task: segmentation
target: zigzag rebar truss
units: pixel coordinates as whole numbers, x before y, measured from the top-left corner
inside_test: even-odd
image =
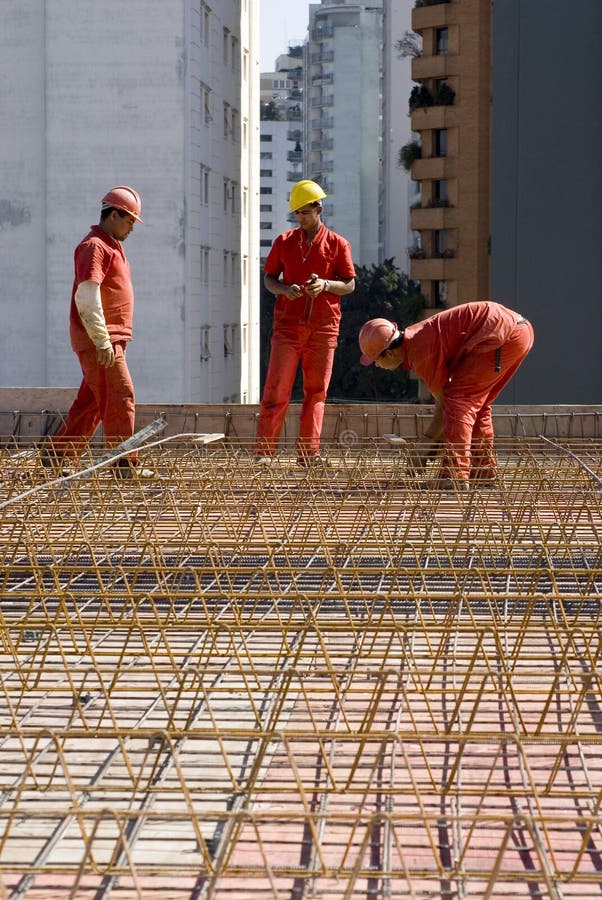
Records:
[[[300,470],[286,452],[270,467],[257,468],[243,449],[172,442],[142,453],[161,477],[147,483],[118,481],[104,468],[70,479],[45,479],[34,451],[1,450],[0,533],[3,561],[0,600],[0,896],[9,898],[201,898],[263,900],[507,897],[558,898],[599,896],[602,877],[601,444],[585,440],[560,447],[541,440],[513,440],[498,448],[503,470],[497,487],[458,494],[420,489],[401,450],[377,444],[329,454],[331,465]]]

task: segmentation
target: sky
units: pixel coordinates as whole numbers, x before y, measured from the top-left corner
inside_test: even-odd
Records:
[[[285,52],[289,44],[301,43],[306,35],[309,19],[309,0],[260,0],[260,71],[273,71],[276,57]]]

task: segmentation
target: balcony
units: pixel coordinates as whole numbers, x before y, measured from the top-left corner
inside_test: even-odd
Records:
[[[287,181],[290,182],[297,182],[301,177],[302,173],[299,171],[288,171],[287,174]]]
[[[295,129],[287,131],[287,140],[292,141],[301,141],[303,138],[303,133],[301,129]]]
[[[411,60],[411,76],[413,80],[418,82],[430,78],[445,78],[451,75],[457,74],[457,56],[441,55],[422,56]]]
[[[455,158],[445,157],[431,157],[429,158],[421,158],[414,161],[411,168],[411,178],[416,181],[428,179],[442,179],[456,176],[457,164]]]
[[[411,127],[413,131],[420,131],[426,129],[438,129],[454,127],[457,123],[457,110],[452,106],[432,105],[434,106],[427,106],[416,109],[411,113]]]
[[[332,84],[334,79],[333,72],[328,72],[326,73],[318,74],[311,77],[312,85],[317,85]]]
[[[321,116],[323,117],[312,119],[311,122],[311,128],[317,130],[326,128],[330,128],[334,127],[334,116]]]
[[[334,62],[334,51],[330,50],[323,50],[318,52],[311,55],[311,64],[318,64],[326,62]]]
[[[420,34],[423,29],[443,26],[455,22],[455,11],[452,4],[446,0],[442,0],[442,2],[414,8],[411,15],[411,26],[413,31]]]
[[[287,159],[289,162],[300,163],[303,161],[303,151],[292,150],[287,152]]]
[[[452,279],[456,278],[457,268],[457,260],[453,258],[449,259],[439,258],[426,258],[422,259],[410,259],[410,277],[414,280],[424,281],[427,280],[439,281]]]
[[[312,151],[333,150],[334,142],[332,138],[322,138],[321,140],[311,141],[311,147]]]
[[[457,227],[458,223],[458,214],[456,209],[452,207],[418,207],[411,210],[410,215],[411,228],[416,231],[431,230],[443,230]]]
[[[311,39],[314,41],[318,41],[333,37],[334,33],[334,25],[325,22],[314,27],[311,33]]]

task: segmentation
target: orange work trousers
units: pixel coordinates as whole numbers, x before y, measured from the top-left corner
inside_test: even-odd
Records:
[[[77,352],[83,376],[77,396],[68,413],[64,423],[50,441],[56,454],[76,456],[80,454],[102,422],[106,447],[115,446],[133,435],[135,424],[135,401],[134,388],[125,358],[126,342],[116,342],[113,346],[115,354],[115,362],[113,366],[106,368],[98,364],[96,348]],[[133,453],[128,457],[134,460],[137,454]]]
[[[461,480],[491,479],[497,472],[497,462],[493,448],[494,438],[491,404],[516,372],[533,345],[534,335],[530,322],[522,321],[516,325],[509,338],[500,348],[481,353],[473,351],[461,359],[444,389],[443,404],[444,433],[446,447],[442,475]]]
[[[256,453],[271,455],[275,452],[289,403],[298,367],[301,363],[303,380],[303,400],[299,424],[298,453],[309,456],[318,454],[328,386],[330,381],[338,334],[330,330],[315,330],[307,324],[279,326],[273,331],[269,364],[260,409],[256,441],[254,449]]]

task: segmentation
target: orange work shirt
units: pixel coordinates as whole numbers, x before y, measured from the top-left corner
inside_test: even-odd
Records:
[[[493,301],[477,301],[462,304],[436,314],[403,330],[403,367],[419,376],[427,385],[431,392],[440,391],[449,380],[461,359],[469,353],[482,353],[502,347],[513,331],[521,315]]]
[[[81,321],[75,301],[75,295],[78,285],[85,281],[93,281],[100,284],[101,301],[107,328],[112,343],[131,340],[134,302],[134,295],[129,265],[121,243],[107,235],[99,225],[93,225],[88,234],[75,249],[74,254],[75,275],[72,292],[70,312],[70,336],[72,349],[77,352],[93,348],[93,344],[88,335]]]
[[[322,222],[309,247],[302,229],[296,228],[283,233],[275,239],[264,265],[265,273],[277,279],[281,276],[284,283],[303,286],[313,273],[321,279],[334,280],[347,280],[355,277],[351,248],[347,240],[329,229]],[[340,297],[325,290],[314,298],[307,324],[313,328],[329,326],[337,333],[341,316]],[[307,313],[306,294],[291,302],[285,295],[279,295],[274,308],[274,326],[302,324]]]

